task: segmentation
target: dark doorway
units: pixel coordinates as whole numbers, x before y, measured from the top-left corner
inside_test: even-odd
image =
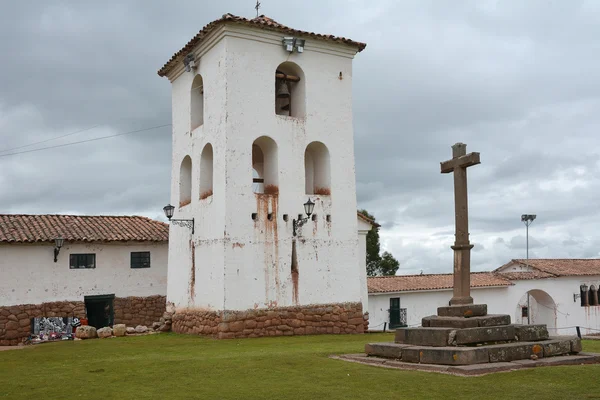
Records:
[[[400,298],[390,298],[389,321],[389,328],[394,329],[400,327],[407,327],[407,318],[406,309],[400,308]]]
[[[103,327],[112,326],[114,321],[114,314],[113,303],[115,294],[107,295],[85,296],[84,299],[88,324],[98,329]]]

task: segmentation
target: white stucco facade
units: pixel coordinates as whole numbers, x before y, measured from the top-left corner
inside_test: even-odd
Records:
[[[55,264],[52,244],[0,244],[0,306],[6,306],[26,304],[38,304],[57,301],[84,301],[84,296],[113,294],[117,297],[165,295],[167,283],[167,257],[168,247],[167,243],[114,243],[82,244],[65,242]],[[96,269],[70,269],[69,254],[96,254]],[[130,252],[146,252],[150,252],[151,262],[150,268],[130,268]]]
[[[575,334],[575,326],[580,326],[582,334],[600,333],[600,306],[582,307],[579,298],[574,298],[574,294],[579,294],[580,284],[596,285],[600,284],[600,276],[566,276],[556,278],[513,280],[513,285],[506,287],[472,288],[471,294],[476,304],[488,304],[488,314],[509,314],[513,323],[524,324],[547,324],[551,334]],[[385,322],[389,323],[390,298],[400,298],[400,307],[407,309],[407,326],[419,326],[422,317],[437,314],[437,307],[447,306],[452,294],[452,289],[432,291],[410,291],[393,293],[369,294],[369,305],[370,329],[381,330]],[[529,320],[522,317],[522,307],[528,306],[528,292],[529,294]]]
[[[198,68],[186,73],[181,63],[167,75],[172,84],[173,141],[171,202],[176,208],[173,218],[195,220],[195,230],[171,224],[170,231],[167,300],[177,307],[213,310],[240,310],[310,304],[367,302],[364,253],[358,242],[364,243],[364,234],[357,234],[356,202],[352,113],[352,60],[358,49],[344,44],[325,42],[307,38],[303,53],[288,53],[281,46],[283,34],[231,24],[225,24],[210,33],[193,52]],[[275,115],[275,71],[284,62],[292,63],[302,80],[293,98],[295,111],[304,114],[299,117]],[[315,202],[314,217],[299,229],[296,239],[296,260],[292,261],[293,231],[292,220],[304,213],[303,204],[309,198]],[[253,174],[257,171],[264,180],[263,186],[274,185],[277,194],[254,193]],[[329,185],[330,194],[308,194],[306,168],[310,168],[310,184]],[[191,201],[186,206],[187,174],[181,163],[187,155],[191,158]],[[203,101],[192,98],[193,83],[198,74],[202,76]],[[192,129],[198,122],[191,104],[203,106],[202,125]],[[209,143],[212,148],[212,165],[203,158],[203,151]],[[259,146],[263,159],[258,167],[252,150]],[[311,153],[309,166],[305,153],[310,144],[316,142],[315,151]],[[212,183],[207,187],[206,169],[212,169]],[[297,274],[293,274],[293,263],[297,268]]]

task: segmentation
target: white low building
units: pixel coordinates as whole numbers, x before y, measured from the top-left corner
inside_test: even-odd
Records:
[[[578,325],[582,334],[600,333],[600,306],[598,300],[598,288],[600,284],[600,259],[537,259],[529,260],[515,259],[492,272],[471,273],[471,294],[475,303],[483,303],[488,305],[488,314],[507,314],[511,316],[513,323],[526,324],[546,324],[552,334],[574,334]],[[368,278],[370,330],[380,330],[405,326],[419,326],[423,317],[437,314],[437,307],[447,306],[452,295],[452,274],[427,274]]]
[[[134,326],[138,324],[147,325],[159,319],[164,312],[166,302],[168,243],[168,225],[145,217],[125,216],[15,215],[17,214],[0,215],[0,345],[16,344],[31,333],[32,319],[43,317],[75,317],[88,319],[89,324],[98,327],[122,323]]]

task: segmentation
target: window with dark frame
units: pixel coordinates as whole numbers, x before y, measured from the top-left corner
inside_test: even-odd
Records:
[[[131,268],[150,268],[150,252],[131,252]]]
[[[525,306],[523,307],[522,308],[522,318],[527,318],[528,316],[528,308],[529,307]]]
[[[92,254],[70,254],[70,269],[92,269],[96,268],[96,256],[93,252]]]

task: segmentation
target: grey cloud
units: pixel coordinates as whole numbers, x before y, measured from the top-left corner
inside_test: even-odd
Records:
[[[451,157],[450,146],[459,140],[468,144],[468,150],[481,152],[482,164],[469,169],[469,187],[471,240],[475,243],[473,270],[496,268],[511,259],[524,257],[520,243],[524,228],[518,217],[526,212],[539,214],[530,231],[530,254],[546,257],[595,257],[600,255],[596,233],[600,218],[597,200],[600,196],[600,139],[597,134],[600,102],[600,10],[594,2],[521,2],[380,2],[327,0],[318,2],[263,2],[263,13],[289,26],[366,41],[369,46],[354,59],[353,84],[357,188],[358,205],[374,214],[381,225],[382,242],[401,262],[400,272],[451,272],[454,215],[452,175],[440,175],[439,163]],[[169,197],[171,129],[167,128],[63,148],[2,158],[2,150],[95,126],[101,126],[48,144],[58,144],[170,123],[170,83],[156,75],[156,70],[206,24],[228,12],[252,17],[254,4],[239,0],[216,2],[179,1],[176,6],[154,1],[107,2],[86,2],[7,2],[0,17],[0,52],[5,55],[0,83],[0,186],[11,189],[0,192],[0,212],[136,213],[156,217]]]

